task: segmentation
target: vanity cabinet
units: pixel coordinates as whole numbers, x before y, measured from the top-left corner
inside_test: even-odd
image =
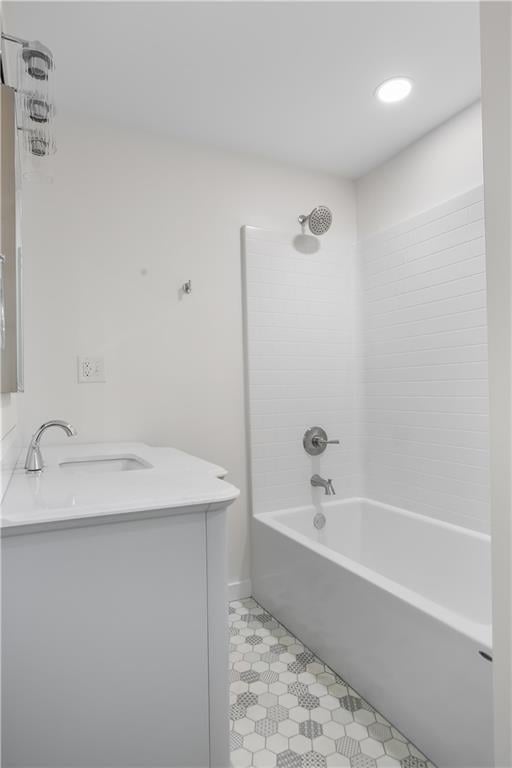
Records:
[[[225,519],[228,500],[138,513],[107,515],[67,524],[18,526],[2,532],[2,731],[4,768],[35,766],[42,768],[176,768],[213,766],[226,768],[229,764],[227,588]]]

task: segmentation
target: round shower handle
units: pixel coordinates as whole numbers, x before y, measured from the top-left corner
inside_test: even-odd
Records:
[[[340,445],[340,440],[329,440],[326,431],[321,427],[315,426],[306,430],[303,437],[303,447],[308,454],[314,456],[322,454],[326,449],[327,445],[334,444]]]

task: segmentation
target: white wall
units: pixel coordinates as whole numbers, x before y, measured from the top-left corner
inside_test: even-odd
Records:
[[[2,394],[0,397],[0,439],[10,432],[15,425],[17,420],[16,401],[16,394]]]
[[[170,443],[225,465],[242,489],[241,503],[232,509],[230,533],[230,581],[246,581],[249,573],[247,533],[240,252],[240,226],[247,224],[278,232],[297,232],[296,216],[321,202],[329,205],[335,214],[332,229],[322,240],[322,248],[343,254],[355,238],[354,184],[331,177],[278,166],[256,158],[171,142],[164,137],[123,131],[117,127],[69,116],[60,120],[52,186],[31,185],[26,189],[24,239],[26,270],[26,390],[20,416],[25,437],[40,422],[52,416],[76,421],[81,440],[138,439],[157,444]],[[480,110],[476,104],[356,183],[360,235],[391,227],[481,183]],[[93,385],[76,384],[76,355],[104,354],[108,383]],[[181,298],[178,287],[189,278],[193,281],[193,295]]]
[[[245,224],[288,231],[298,230],[297,215],[323,202],[333,209],[334,223],[324,242],[334,249],[355,236],[353,185],[330,176],[281,167],[255,158],[174,143],[162,137],[138,133],[69,116],[59,121],[53,185],[27,185],[24,215],[26,392],[19,412],[26,437],[40,422],[53,417],[67,418],[76,425],[81,441],[134,439],[156,444],[172,444],[225,466],[242,490],[241,502],[232,508],[230,522],[230,581],[244,581],[249,575],[247,531],[240,250],[240,227]],[[76,356],[80,354],[105,355],[107,384],[77,385]],[[186,279],[192,279],[193,294],[181,298],[179,288]]]
[[[432,131],[383,164],[356,181],[358,236],[363,239],[380,230],[384,230],[421,213],[475,187],[482,185],[483,177],[481,111],[480,103],[476,103]]]
[[[323,489],[310,487],[310,478],[315,473],[333,480],[336,492],[341,498],[360,495],[361,471],[359,448],[359,405],[357,381],[356,273],[353,226],[341,248],[326,245],[324,238],[300,237],[248,227],[245,236],[245,267],[250,434],[251,440],[252,496],[255,513],[311,504],[323,500]],[[311,457],[304,451],[302,440],[305,429],[315,425],[323,426],[331,439],[340,439],[341,446],[329,446],[323,456]]]
[[[485,183],[486,233],[488,253],[487,278],[489,313],[489,372],[491,451],[491,493],[493,593],[493,653],[495,732],[495,766],[512,766],[512,490],[511,485],[512,453],[511,413],[512,369],[512,295],[511,291],[512,235],[511,221],[512,199],[512,68],[511,64],[512,42],[512,7],[511,3],[489,2],[481,4],[481,30]]]

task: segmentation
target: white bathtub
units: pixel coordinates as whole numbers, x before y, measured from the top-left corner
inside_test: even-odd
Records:
[[[492,663],[479,653],[491,655],[490,537],[365,499],[323,502],[321,509],[328,521],[322,530],[315,529],[312,518],[318,509],[310,506],[253,516],[253,593],[256,599],[352,685],[439,766],[490,768],[493,764],[492,733]]]

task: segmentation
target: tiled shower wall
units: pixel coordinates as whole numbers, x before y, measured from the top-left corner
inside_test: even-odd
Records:
[[[483,193],[479,188],[364,242],[359,248],[362,274],[363,352],[362,371],[365,495],[374,499],[478,530],[489,530],[487,346]]]
[[[489,491],[487,343],[483,191],[480,187],[361,243],[356,254],[326,248],[321,238],[297,238],[247,227],[244,233],[249,410],[253,501],[254,512],[287,508],[323,498],[308,485],[313,471],[333,479],[338,497],[362,496],[479,530],[489,530]],[[312,460],[302,449],[303,430],[315,423],[325,427],[331,438],[340,438],[343,445],[329,447],[323,456]],[[319,251],[308,253],[307,248],[316,243]]]
[[[243,237],[246,328],[247,377],[250,394],[248,406],[252,476],[253,512],[261,512],[308,504],[320,497],[320,490],[310,488],[310,477],[315,472],[333,480],[338,496],[347,497],[360,494],[360,474],[358,428],[358,393],[355,358],[356,312],[355,302],[356,290],[353,248],[330,250],[319,237],[297,236],[245,227]],[[323,456],[314,458],[307,455],[301,444],[305,429],[314,425],[324,426],[330,438],[340,438],[342,446],[329,446]]]

